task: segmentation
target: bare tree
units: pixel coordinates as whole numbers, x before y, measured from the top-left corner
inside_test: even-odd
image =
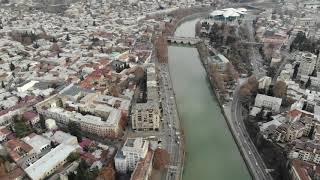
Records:
[[[157,169],[161,169],[165,168],[167,164],[168,164],[170,160],[170,156],[168,152],[167,151],[163,149],[158,148],[155,150],[154,159],[154,168]]]
[[[282,98],[286,97],[287,87],[285,82],[283,81],[277,81],[274,87],[273,86],[273,90],[274,96],[281,98]]]

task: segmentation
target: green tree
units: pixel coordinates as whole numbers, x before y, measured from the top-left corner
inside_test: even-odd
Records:
[[[82,141],[82,137],[81,130],[78,124],[78,123],[71,121],[68,123],[68,129],[70,133],[71,134],[77,137],[78,141],[80,142]]]
[[[5,85],[3,80],[1,83],[1,87],[4,88],[5,88]]]
[[[67,158],[67,161],[70,162],[72,162],[80,158],[80,154],[77,152],[72,152],[72,154],[71,152]]]
[[[305,87],[306,89],[310,87],[311,83],[311,78],[309,77],[305,85]]]
[[[13,71],[15,70],[15,66],[11,61],[10,66],[10,70]]]
[[[28,126],[22,121],[18,121],[14,122],[14,129],[17,137],[20,138],[27,136],[30,132],[30,130]]]
[[[70,34],[67,34],[65,39],[67,40],[65,41],[70,41],[71,39],[69,35]]]

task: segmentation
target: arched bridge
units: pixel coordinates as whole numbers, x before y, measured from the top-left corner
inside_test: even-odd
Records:
[[[194,45],[200,42],[201,40],[200,38],[186,37],[172,36],[168,36],[167,39],[168,42],[171,43],[183,44],[187,44]]]

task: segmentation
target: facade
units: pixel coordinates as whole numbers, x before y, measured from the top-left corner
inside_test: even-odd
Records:
[[[67,162],[67,157],[68,157],[70,153],[75,152],[77,147],[73,145],[65,144],[61,144],[42,157],[30,166],[27,168],[25,170],[29,178],[39,180],[41,180],[55,172],[57,169]]]
[[[115,109],[111,111],[106,120],[104,120],[100,117],[95,116],[91,115],[83,115],[75,111],[69,111],[62,109],[64,108],[57,107],[53,107],[44,112],[43,110],[42,114],[47,118],[51,118],[56,120],[59,124],[63,126],[67,126],[70,121],[75,122],[79,124],[81,130],[93,134],[103,137],[113,137],[117,136],[120,132],[120,128],[119,124],[120,122],[121,114],[120,110]]]
[[[161,114],[159,104],[159,92],[157,83],[157,79],[155,69],[155,65],[151,63],[149,64],[148,64],[146,69],[147,73],[147,102],[143,103],[138,103],[133,106],[132,111],[132,119],[131,117],[132,124],[132,128],[137,131],[155,131],[159,130],[160,124],[160,120]]]
[[[142,103],[136,104],[136,105],[132,110],[133,113],[132,118],[132,128],[135,130],[142,131],[155,130],[159,130],[160,120],[160,110],[158,105],[159,104],[154,102],[150,102],[148,103]]]
[[[9,154],[9,155],[12,159],[14,161],[23,169],[27,167],[38,159],[38,156],[33,147],[19,139],[12,139],[5,143],[5,146],[6,150]]]
[[[236,8],[225,8],[227,9],[217,10],[216,10],[210,13],[209,18],[210,20],[214,20],[216,22],[220,22],[218,21],[225,22],[232,22],[241,18],[243,18],[246,13],[247,9],[243,8],[239,8],[235,9]]]
[[[306,162],[299,160],[293,160],[292,163],[292,165],[289,172],[290,172],[291,178],[293,180],[304,180],[319,179],[320,177],[320,170],[319,166],[314,165],[316,164]]]
[[[288,156],[291,159],[299,159],[305,161],[312,162],[318,164],[320,164],[320,146],[318,143],[312,142],[307,142],[297,141],[295,145],[291,150]]]
[[[115,167],[118,172],[125,173],[129,171],[133,171],[136,167],[138,162],[146,157],[148,151],[149,145],[149,141],[145,140],[141,138],[128,138],[125,143],[121,150],[118,151],[115,157]]]
[[[300,67],[299,65],[298,73],[298,77],[301,77],[303,75],[307,75],[307,76],[311,75],[314,70],[317,60],[317,56],[311,53],[302,53],[301,58]]]
[[[280,98],[278,98],[261,94],[258,94],[256,97],[255,101],[255,105],[254,106],[263,108],[262,107],[270,109],[275,112],[279,112],[282,101],[282,99]]]
[[[225,56],[221,54],[217,54],[216,56],[207,57],[209,58],[209,62],[213,64],[217,69],[219,71],[225,71],[229,63],[229,61]]]
[[[51,141],[47,139],[40,135],[38,135],[34,133],[33,133],[28,136],[27,136],[22,139],[23,141],[31,146],[39,156],[49,150],[50,150],[51,146]]]

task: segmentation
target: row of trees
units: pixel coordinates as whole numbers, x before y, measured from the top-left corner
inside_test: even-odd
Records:
[[[158,59],[159,62],[164,63],[168,62],[168,45],[166,37],[163,35],[159,36],[155,39],[155,46],[156,50],[155,48],[156,55]]]

